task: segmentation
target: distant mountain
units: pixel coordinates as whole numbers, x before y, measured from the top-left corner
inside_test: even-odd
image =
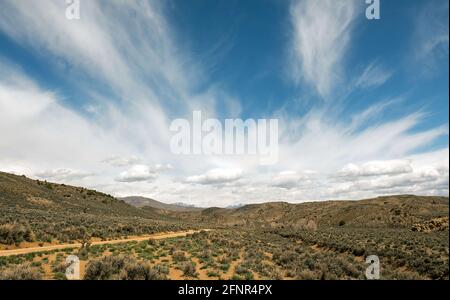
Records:
[[[157,201],[153,199],[144,197],[134,196],[119,198],[119,199],[133,206],[140,208],[149,207],[160,210],[171,211],[181,212],[186,211],[200,211],[203,209],[187,204],[181,203],[169,204]]]
[[[198,207],[192,204],[189,204],[181,202],[175,202],[177,203],[173,203],[172,205],[179,206],[187,208],[198,208]]]
[[[298,228],[311,227],[333,227],[337,226],[366,227],[411,227],[415,224],[427,223],[437,218],[449,217],[449,197],[402,195],[396,195],[364,200],[354,201],[329,201],[294,204],[279,202],[246,205],[236,208],[209,208],[195,212],[175,212],[171,214],[174,218],[187,220],[191,222],[222,226],[243,226],[274,227],[293,226]]]

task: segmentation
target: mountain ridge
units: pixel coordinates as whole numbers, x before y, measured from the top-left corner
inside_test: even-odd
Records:
[[[125,197],[121,197],[117,199],[124,201],[129,204],[139,208],[150,207],[157,209],[171,211],[195,211],[202,210],[203,208],[187,205],[189,204],[178,203],[170,204],[155,200],[151,198],[139,196],[129,196]]]

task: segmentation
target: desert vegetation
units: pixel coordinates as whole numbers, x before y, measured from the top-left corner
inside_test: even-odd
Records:
[[[81,277],[87,280],[110,280],[114,279],[129,280],[192,279],[228,279],[241,280],[264,279],[298,279],[303,280],[336,279],[365,279],[365,257],[374,254],[380,257],[382,271],[381,279],[448,279],[448,236],[443,232],[437,232],[432,234],[409,231],[398,232],[373,230],[335,228],[328,230],[311,231],[275,230],[222,230],[204,231],[184,237],[161,240],[153,240],[106,245],[89,246],[81,256],[79,249],[6,257],[0,257],[1,278],[64,279],[65,266],[63,258],[70,254],[78,254],[84,266]]]

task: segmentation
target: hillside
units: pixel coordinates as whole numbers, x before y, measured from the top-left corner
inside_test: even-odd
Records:
[[[113,237],[135,235],[160,231],[200,227],[241,227],[313,229],[335,227],[364,227],[417,228],[414,230],[427,231],[436,228],[448,228],[449,202],[447,197],[428,197],[407,195],[384,197],[358,201],[332,201],[292,204],[281,202],[248,205],[236,208],[212,208],[202,209],[166,204],[150,199],[139,197],[130,197],[123,199],[117,199],[109,195],[88,189],[33,180],[20,176],[0,172],[0,243],[8,243],[25,240],[50,241],[54,240],[67,241],[84,238],[90,236],[104,239]],[[143,207],[138,208],[128,203]]]
[[[139,208],[149,207],[154,208],[159,210],[176,211],[199,211],[203,209],[201,208],[193,207],[180,205],[163,203],[150,198],[135,196],[131,196],[129,197],[128,197],[118,198],[129,204]]]
[[[171,215],[184,219],[207,224],[230,226],[248,225],[277,227],[290,226],[298,228],[347,226],[360,227],[409,227],[415,224],[429,221],[435,218],[445,217],[449,215],[449,201],[447,197],[430,197],[407,195],[401,195],[356,201],[332,201],[291,204],[282,202],[276,203],[253,204],[233,209],[219,208],[210,208],[199,212],[177,213]]]
[[[66,241],[84,238],[86,236],[105,238],[155,232],[165,230],[176,229],[181,226],[176,220],[169,216],[161,214],[158,210],[143,210],[134,207],[109,195],[88,189],[34,180],[25,177],[0,172],[0,239],[0,243],[25,240],[50,241],[54,239],[61,241]],[[30,231],[34,237],[24,237]]]

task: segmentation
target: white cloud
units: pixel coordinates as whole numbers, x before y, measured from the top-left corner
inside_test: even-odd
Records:
[[[43,49],[56,56],[55,62],[62,61],[76,71],[83,71],[96,81],[102,80],[122,96],[127,96],[155,98],[154,90],[149,88],[142,81],[145,75],[152,76],[162,85],[166,85],[180,81],[185,70],[180,70],[177,64],[177,57],[173,55],[168,25],[159,13],[160,9],[157,2],[138,1],[126,3],[116,0],[106,2],[88,1],[82,1],[82,19],[75,21],[68,21],[65,16],[66,6],[65,1],[51,0],[40,3],[33,1],[18,1],[4,0],[0,13],[0,30],[19,41],[39,49]],[[129,15],[133,15],[133,22],[129,22]],[[134,34],[130,35],[131,30]]]
[[[383,115],[386,109],[390,108],[395,105],[400,103],[404,100],[403,97],[399,97],[380,101],[375,104],[370,106],[363,111],[359,113],[355,114],[351,117],[351,124],[349,130],[352,131],[356,130],[362,126],[366,125],[375,120]]]
[[[361,195],[369,193],[374,195],[416,193],[414,194],[437,195],[448,195],[449,168],[448,165],[448,149],[426,153],[418,155],[407,156],[405,160],[377,162],[374,166],[372,161],[361,165],[373,167],[364,169],[360,167],[356,172],[352,172],[347,176],[341,176],[338,181],[333,182],[334,189],[332,193],[339,194],[347,194],[352,192],[356,195]]]
[[[381,65],[374,63],[372,63],[367,66],[359,77],[356,81],[355,86],[359,88],[365,88],[381,86],[392,76],[393,72],[389,70]]]
[[[293,74],[296,81],[303,80],[312,85],[322,97],[328,97],[333,90],[341,81],[343,75],[342,68],[343,60],[348,49],[355,18],[357,5],[357,1],[335,0],[306,0],[302,1],[294,1],[291,10],[291,18],[294,32],[293,43],[293,63],[291,59],[288,64],[294,67]]]
[[[287,189],[291,189],[298,186],[303,183],[301,182],[303,181],[307,181],[309,177],[308,176],[304,174],[300,174],[294,171],[284,171],[277,174],[279,175],[274,176],[271,182],[271,186],[278,187]]]
[[[120,174],[118,178],[116,178],[116,181],[121,182],[132,182],[149,181],[155,179],[157,175],[155,171],[156,170],[154,170],[148,166],[144,165],[134,165],[127,170],[121,173]]]
[[[169,164],[157,164],[154,166],[154,170],[159,172],[173,170],[174,168],[171,164],[167,163]]]
[[[94,175],[95,174],[89,173],[87,173],[75,170],[67,169],[52,169],[54,170],[49,170],[42,172],[41,172],[34,174],[37,177],[45,180],[57,182],[69,182],[74,180],[85,179]]]
[[[345,166],[340,173],[340,175],[345,176],[367,176],[384,175],[388,175],[408,173],[412,172],[412,169],[410,161],[404,160],[390,160],[388,161],[372,161],[364,163],[359,165],[351,163]]]
[[[242,169],[213,169],[201,175],[190,176],[186,178],[186,182],[190,183],[203,184],[207,185],[210,184],[216,184],[232,182],[237,180],[241,178],[242,174]]]
[[[334,118],[330,118],[326,111],[312,111],[305,115],[300,124],[296,119],[285,119],[280,136],[290,138],[281,140],[280,151],[280,157],[284,157],[279,164],[279,168],[297,170],[310,169],[322,172],[336,172],[349,163],[379,160],[390,160],[402,158],[439,137],[448,135],[447,125],[423,131],[416,132],[412,130],[423,121],[424,115],[416,113],[390,121],[379,122],[368,124],[361,122],[357,125],[351,122],[347,123]],[[296,126],[290,126],[291,121]]]
[[[373,191],[377,191],[394,188],[398,190],[403,187],[407,187],[410,191],[418,190],[428,186],[427,183],[438,183],[440,177],[445,178],[445,174],[442,174],[435,169],[430,169],[426,170],[419,170],[407,175],[403,174],[398,176],[381,176],[377,178],[371,179],[366,179],[358,181],[353,183],[351,188],[356,189],[360,191],[366,191],[364,190]],[[436,186],[442,188],[442,186],[438,185]]]
[[[0,130],[2,134],[0,141],[1,159],[16,160],[23,159],[23,163],[44,164],[48,163],[54,166],[44,169],[62,169],[54,165],[62,164],[63,169],[80,169],[75,165],[81,163],[85,165],[95,165],[104,157],[108,156],[112,148],[120,152],[127,148],[114,139],[111,134],[106,134],[96,125],[89,122],[76,113],[60,104],[56,95],[41,89],[24,75],[19,72],[10,65],[4,64],[0,59],[0,69],[5,71],[6,79],[0,71],[0,110],[2,115],[0,119]]]

